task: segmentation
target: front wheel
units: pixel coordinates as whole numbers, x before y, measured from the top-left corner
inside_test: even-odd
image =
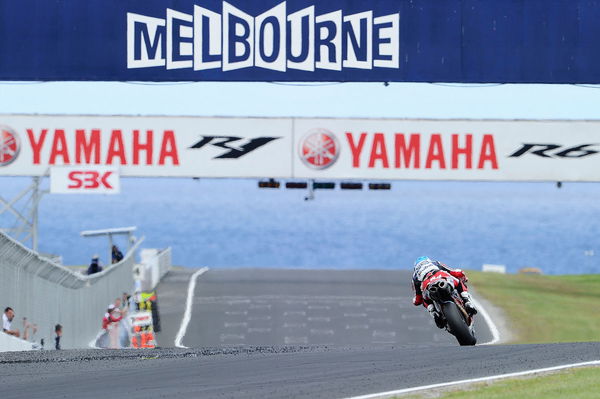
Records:
[[[469,345],[471,346],[476,344],[476,339],[472,331],[467,324],[456,304],[452,302],[442,303],[442,309],[451,332],[456,338],[460,345]]]

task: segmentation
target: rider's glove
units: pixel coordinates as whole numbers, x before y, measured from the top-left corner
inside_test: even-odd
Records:
[[[467,277],[461,269],[455,269],[450,272],[451,275],[459,279],[465,283],[468,282],[468,278]]]
[[[423,298],[421,294],[418,294],[414,296],[413,300],[413,304],[416,306],[423,304]]]

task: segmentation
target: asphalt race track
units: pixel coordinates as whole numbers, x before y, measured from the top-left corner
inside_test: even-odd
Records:
[[[208,350],[167,349],[157,350],[88,350],[82,351],[7,353],[0,355],[0,377],[2,398],[135,398],[144,399],[160,397],[177,398],[324,398],[333,399],[423,385],[597,359],[600,355],[600,343],[579,343],[574,344],[461,347],[455,346],[424,346],[338,349],[315,348],[287,348],[276,354],[277,348],[265,348],[255,351],[233,348],[212,351]]]
[[[358,345],[403,344],[454,345],[455,339],[443,330],[439,330],[423,307],[412,306],[411,273],[407,271],[334,270],[227,269],[223,270],[211,270],[199,277],[195,291],[192,317],[182,344],[187,347],[303,345],[352,346]],[[180,270],[169,273],[160,285],[158,291],[163,331],[157,336],[161,347],[173,346],[176,333],[182,318],[188,283],[193,271]],[[491,341],[491,334],[483,318],[477,317],[475,328],[480,343]]]
[[[183,314],[188,284],[193,270],[182,270],[169,274],[158,289],[163,330],[158,339],[163,348],[154,350],[88,350],[0,353],[0,398],[156,398],[341,398],[431,384],[528,370],[600,359],[600,343],[583,343],[540,345],[489,345],[461,347],[446,333],[435,328],[424,309],[410,305],[409,273],[394,271],[353,271],[210,270],[199,278],[194,295],[192,318],[182,343],[191,349],[171,348]],[[482,321],[477,328],[480,342],[485,342],[490,335]]]

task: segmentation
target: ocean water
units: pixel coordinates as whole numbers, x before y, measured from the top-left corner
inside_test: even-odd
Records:
[[[304,201],[305,190],[258,189],[256,180],[126,179],[121,180],[121,195],[45,195],[40,205],[40,251],[62,255],[65,264],[87,264],[94,253],[99,253],[106,263],[106,239],[80,237],[80,231],[133,225],[138,227],[137,235],[147,237],[143,247],[154,248],[172,247],[174,264],[191,267],[207,266],[216,268],[247,267],[409,269],[417,256],[426,255],[456,267],[479,270],[484,263],[505,264],[510,273],[527,266],[541,268],[546,274],[600,273],[600,185],[591,183],[565,183],[561,189],[550,183],[436,182],[394,182],[391,191],[364,191],[318,190],[314,201]],[[8,200],[30,182],[24,178],[0,178],[0,196]],[[14,218],[4,214],[0,219],[0,227],[14,226]]]

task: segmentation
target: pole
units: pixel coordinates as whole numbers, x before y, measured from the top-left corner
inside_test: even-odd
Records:
[[[112,263],[112,251],[113,243],[112,234],[108,234],[109,242],[109,256],[107,260],[107,265],[111,265]]]
[[[33,251],[38,252],[38,207],[40,200],[39,186],[40,182],[40,177],[33,177],[32,205],[31,211],[32,231],[32,247]]]

